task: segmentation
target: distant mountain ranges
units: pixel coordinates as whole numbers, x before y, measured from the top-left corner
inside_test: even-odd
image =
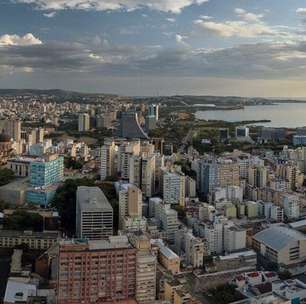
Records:
[[[141,97],[129,97],[137,103],[166,103],[170,106],[187,106],[199,104],[226,105],[239,105],[243,106],[248,105],[271,105],[277,103],[306,102],[306,99],[269,98],[251,97],[227,96],[206,96],[178,95],[172,96],[163,96]],[[88,93],[65,90],[55,89],[42,90],[36,89],[0,89],[0,96],[14,97],[15,96],[38,96],[52,98],[58,101],[63,100],[87,101],[91,99],[113,97],[121,97],[115,94],[95,93]]]

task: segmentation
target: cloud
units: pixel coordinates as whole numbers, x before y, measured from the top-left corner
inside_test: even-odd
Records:
[[[199,26],[203,29],[223,37],[234,37],[253,38],[258,36],[271,35],[275,35],[275,31],[270,27],[262,23],[250,23],[243,21],[228,21],[222,22],[206,21],[198,19],[200,20],[195,20],[195,24]]]
[[[297,14],[300,15],[306,15],[306,8],[298,8],[296,11]]]
[[[235,11],[236,14],[242,19],[248,22],[260,22],[261,20],[264,16],[263,14],[256,14],[252,13],[240,8],[236,8]]]
[[[188,36],[185,36],[180,34],[176,34],[175,36],[176,42],[182,46],[186,47],[189,46],[188,43],[184,42],[186,41],[184,40],[188,38]]]
[[[204,20],[210,20],[214,18],[211,16],[206,15],[202,15],[198,18]]]
[[[54,18],[56,16],[56,12],[54,10],[53,12],[45,13],[42,15],[45,16],[47,18]]]
[[[167,21],[173,23],[177,22],[176,21],[176,19],[174,18],[166,18]]]
[[[32,33],[28,33],[23,36],[15,35],[11,35],[7,34],[0,36],[0,47],[7,46],[21,46],[38,45],[42,44],[42,41],[34,36]]]
[[[60,10],[67,9],[90,10],[104,11],[109,10],[118,10],[123,9],[129,11],[145,7],[154,10],[176,13],[180,13],[182,9],[191,5],[195,4],[199,5],[209,1],[210,0],[13,0],[16,2],[29,4],[33,4],[37,8],[43,10]]]
[[[4,71],[8,73],[36,73],[40,71],[42,75],[50,73],[78,75],[84,73],[93,77],[125,77],[154,76],[185,77],[224,77],[230,79],[306,79],[306,42],[299,42],[294,44],[280,43],[270,43],[245,44],[234,47],[219,49],[194,49],[184,41],[187,37],[181,34],[176,34],[175,38],[178,44],[185,47],[173,48],[166,48],[159,46],[147,46],[141,47],[137,46],[119,45],[89,43],[62,43],[56,42],[25,46],[17,45],[0,48],[0,73]]]

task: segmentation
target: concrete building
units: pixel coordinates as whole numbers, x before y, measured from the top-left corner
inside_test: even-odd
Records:
[[[142,194],[141,190],[137,187],[131,184],[124,184],[123,183],[122,188],[119,192],[119,228],[121,229],[123,228],[123,224],[125,217],[137,218],[141,218],[142,216]]]
[[[140,174],[141,180],[141,187],[140,187],[144,195],[144,196],[149,198],[152,197],[155,192],[155,170],[156,166],[155,161],[155,155],[147,155],[142,157],[141,168],[141,176]]]
[[[242,249],[246,248],[246,230],[242,228],[232,225],[225,224],[224,227],[224,251],[228,253],[234,252]]]
[[[82,239],[97,240],[106,239],[113,234],[113,209],[109,202],[100,188],[96,187],[89,187],[81,186],[77,188],[76,201],[76,232],[78,237]]]
[[[203,267],[203,259],[205,250],[204,249],[204,241],[199,238],[195,238],[197,237],[193,236],[192,232],[188,232],[185,237],[185,245],[186,251],[185,249],[186,257],[186,262],[191,265],[195,268],[199,268]]]
[[[116,146],[113,140],[112,142],[104,144],[101,148],[101,165],[100,176],[101,180],[105,180],[106,178],[107,177],[116,175],[115,166]]]
[[[237,128],[236,126],[235,133],[236,138],[242,138],[249,137],[249,129],[248,127],[238,126]]]
[[[209,161],[205,160],[201,160],[198,165],[197,176],[197,187],[201,196],[206,197],[211,192],[218,186],[218,166],[215,160]]]
[[[30,187],[27,192],[27,197],[26,199],[28,203],[31,203],[36,205],[45,206],[50,203],[54,196],[59,182],[61,182],[63,178],[64,172],[64,158],[55,154],[51,154],[36,159],[30,163]]]
[[[296,146],[306,146],[306,135],[294,135],[293,138],[293,145]]]
[[[247,203],[246,201],[246,213],[248,218],[255,218],[259,216],[259,206],[257,202],[252,201],[248,201]]]
[[[136,258],[137,250],[132,247],[125,236],[110,237],[108,240],[96,241],[62,241],[59,246],[57,280],[57,304],[77,304],[81,303],[92,304],[100,303],[109,304],[135,299],[136,293],[136,269],[137,265]]]
[[[228,187],[219,188],[221,187],[215,188],[215,189],[211,194],[210,199],[212,202],[225,201],[235,201],[242,202],[243,200],[243,188],[240,186],[226,186]]]
[[[19,142],[21,141],[21,121],[19,120],[5,120],[0,122],[2,122],[2,128],[1,133],[4,133],[10,136],[14,141]]]
[[[0,248],[13,248],[22,244],[28,245],[29,249],[36,250],[46,250],[57,243],[60,239],[60,236],[58,232],[44,232],[22,231],[4,230],[0,230]]]
[[[204,235],[205,238],[207,242],[207,246],[208,254],[221,254],[223,251],[223,224],[221,223],[216,222],[212,224],[205,224]]]
[[[90,118],[89,114],[85,113],[81,113],[80,115],[79,113],[78,120],[78,131],[81,132],[85,132],[89,130],[90,128]]]
[[[26,157],[18,157],[10,159],[7,162],[7,168],[13,171],[17,177],[28,177],[30,174],[30,165],[35,159],[36,158]]]
[[[240,177],[239,164],[230,160],[224,160],[218,164],[218,187],[236,186],[240,186]]]
[[[156,119],[157,122],[159,119],[159,105],[154,104],[150,104],[152,105],[149,105],[148,110],[148,115],[150,116],[154,116]]]
[[[267,168],[263,166],[251,166],[253,167],[249,167],[248,174],[248,182],[252,187],[256,187],[261,188],[266,187],[267,183]]]
[[[306,257],[306,238],[304,234],[300,232],[287,227],[283,225],[279,225],[277,226],[273,226],[260,232],[253,236],[253,246],[254,250],[258,252],[267,259],[273,263],[278,265],[282,264],[286,266],[304,261]]]
[[[181,206],[185,206],[185,177],[183,174],[175,173],[164,171],[163,176],[163,198],[165,203],[168,204],[177,204]]]
[[[177,231],[178,227],[178,216],[176,211],[172,209],[170,205],[168,204],[161,204],[160,206],[159,204],[159,209],[158,214],[161,225],[162,230],[165,232],[166,236],[168,242],[173,243],[175,238],[175,232]]]
[[[134,247],[138,250],[136,264],[137,262],[136,271],[136,297],[137,303],[142,304],[149,304],[154,302],[156,298],[156,277],[157,257],[152,254],[150,241],[144,234],[134,233],[130,240]]]
[[[185,196],[191,198],[195,198],[197,196],[196,189],[196,180],[188,176],[185,176]]]
[[[55,154],[47,155],[43,157],[34,159],[36,160],[30,163],[30,183],[32,187],[42,187],[47,186],[58,183],[58,182],[62,181],[63,177],[64,169],[64,158]]]
[[[293,194],[284,194],[282,200],[282,202],[284,210],[284,215],[289,219],[296,219],[300,217],[300,203],[299,198],[297,195]]]
[[[158,260],[161,265],[167,270],[171,272],[174,275],[179,273],[180,271],[180,259],[178,255],[174,253],[171,249],[164,244],[162,240],[158,239],[159,240],[153,240],[153,244],[158,247]]]
[[[135,111],[131,111],[127,112],[121,113],[121,116],[119,130],[119,136],[125,138],[129,138],[133,139],[137,138],[142,139],[149,139],[148,135],[145,133],[141,126],[139,122],[138,115]]]

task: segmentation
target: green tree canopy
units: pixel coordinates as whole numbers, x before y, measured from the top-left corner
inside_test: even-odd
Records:
[[[69,179],[64,182],[64,184],[57,189],[55,196],[50,206],[57,209],[61,218],[61,224],[64,231],[70,237],[75,235],[76,225],[76,193],[78,186],[96,186],[93,180],[86,178],[80,179]]]

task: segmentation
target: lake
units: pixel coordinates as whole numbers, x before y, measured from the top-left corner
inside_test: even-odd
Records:
[[[269,105],[247,106],[243,109],[235,110],[219,110],[197,111],[195,115],[197,119],[210,120],[221,120],[231,122],[246,120],[269,120],[272,122],[253,124],[258,125],[270,127],[282,127],[293,128],[306,126],[306,103],[280,103],[282,104]]]

